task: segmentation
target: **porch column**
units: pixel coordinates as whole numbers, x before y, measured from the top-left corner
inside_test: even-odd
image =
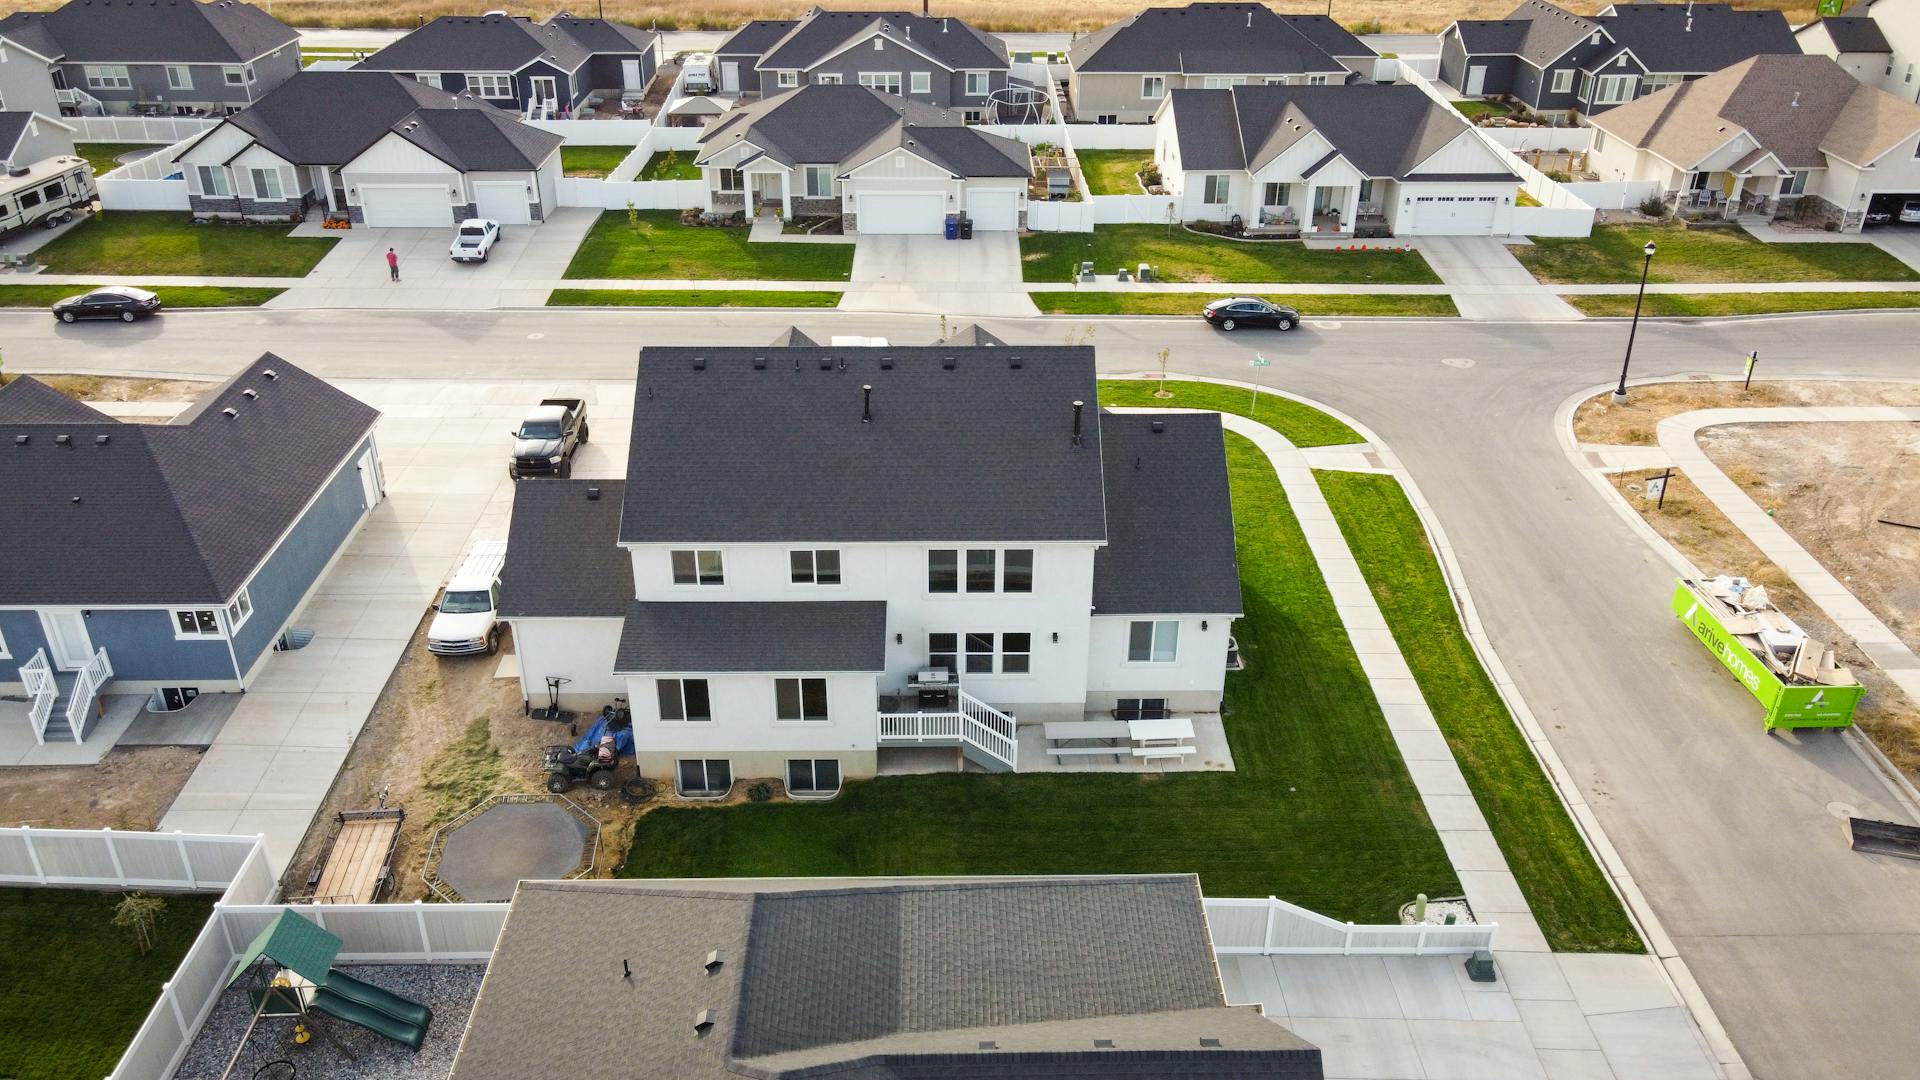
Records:
[[[718,174],[719,170],[709,165],[701,170],[704,181],[703,189],[704,211],[710,214],[715,210],[713,201],[715,185],[719,182]]]
[[[1318,186],[1310,180],[1304,186],[1304,199],[1300,216],[1303,236],[1314,234],[1317,228],[1315,217]]]
[[[781,185],[782,205],[781,216],[783,220],[791,220],[793,216],[791,185],[792,174],[789,170],[781,173]]]
[[[1358,184],[1353,184],[1343,189],[1349,193],[1342,208],[1341,223],[1343,230],[1351,233],[1357,231],[1357,222],[1360,188]]]
[[[1735,174],[1730,177],[1731,183],[1727,190],[1726,212],[1729,216],[1737,214],[1739,201],[1741,199],[1746,176]]]

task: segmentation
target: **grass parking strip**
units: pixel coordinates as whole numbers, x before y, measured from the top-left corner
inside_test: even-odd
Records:
[[[1262,392],[1255,408],[1250,389],[1198,381],[1142,379],[1138,380],[1102,380],[1099,384],[1099,403],[1104,406],[1179,408],[1213,410],[1248,417],[1274,428],[1297,447],[1313,447],[1362,443],[1367,440],[1346,424],[1320,410],[1280,395]],[[1154,392],[1163,388],[1173,395],[1168,398],[1156,398]]]
[[[1651,240],[1657,249],[1648,272],[1649,283],[1734,283],[1812,281],[1920,281],[1920,274],[1870,243],[1766,243],[1737,228],[1684,228],[1669,226],[1596,225],[1588,238],[1535,238],[1534,244],[1511,248],[1516,257],[1540,282],[1637,284],[1644,264],[1643,246]]]
[[[1177,225],[1126,224],[1097,226],[1092,233],[1031,233],[1020,237],[1024,278],[1030,282],[1071,282],[1082,260],[1091,260],[1099,274],[1113,274],[1120,266],[1131,270],[1142,262],[1151,263],[1160,280],[1180,282],[1271,282],[1436,284],[1440,280],[1418,251],[1344,251],[1307,249],[1300,240],[1237,241],[1194,232]]]
[[[628,212],[603,212],[578,249],[564,276],[571,279],[735,280],[754,279],[773,281],[844,281],[850,276],[854,246],[845,244],[749,243],[747,227],[682,226],[677,211],[636,211],[630,224]]]
[[[259,306],[284,292],[282,288],[262,287],[193,286],[137,286],[159,294],[164,307],[168,309]],[[69,285],[35,284],[31,285],[0,285],[0,307],[47,307],[64,298],[81,295],[100,287],[96,285]]]
[[[1904,292],[1712,293],[1675,294],[1667,293],[1649,293],[1640,312],[1643,316],[1664,317],[1706,317],[1844,310],[1901,309],[1920,307],[1920,291]],[[1600,317],[1629,317],[1633,314],[1635,296],[1624,295],[1569,295],[1561,297],[1585,315]]]
[[[185,213],[114,211],[94,215],[37,250],[35,256],[49,273],[72,274],[303,277],[339,242],[337,237],[292,237],[286,225],[190,224]]]
[[[1215,296],[1195,293],[1074,291],[1030,293],[1030,298],[1043,313],[1095,315],[1180,315],[1197,316],[1201,308]],[[1443,294],[1316,294],[1286,295],[1260,294],[1259,298],[1299,310],[1303,316],[1391,316],[1458,317],[1458,309],[1450,296]]]
[[[832,308],[838,305],[843,293],[830,291],[747,290],[675,290],[555,289],[549,297],[546,306],[724,307]]]
[[[1227,435],[1245,614],[1233,627],[1249,668],[1227,675],[1225,727],[1237,771],[1229,773],[937,774],[851,782],[835,802],[810,805],[776,802],[718,807],[665,807],[639,821],[622,875],[635,877],[1198,872],[1208,896],[1280,896],[1340,919],[1390,922],[1416,891],[1448,895],[1459,887],[1269,460],[1248,439]]]
[[[1589,852],[1560,799],[1472,648],[1419,518],[1396,478],[1389,475],[1317,471],[1315,475],[1404,657],[1550,946],[1558,952],[1640,952],[1645,948],[1603,872]]]

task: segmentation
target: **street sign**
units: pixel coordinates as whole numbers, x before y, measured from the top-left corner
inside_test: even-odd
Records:
[[[1271,366],[1271,362],[1261,354],[1256,353],[1249,361],[1250,366],[1256,368],[1262,368]],[[1260,386],[1256,381],[1253,386],[1252,401],[1249,416],[1257,412],[1257,408]]]
[[[1250,361],[1250,366],[1257,367],[1264,367],[1271,366],[1271,361],[1260,354],[1255,354]]]

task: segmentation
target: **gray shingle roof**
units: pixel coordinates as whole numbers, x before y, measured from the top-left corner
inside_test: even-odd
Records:
[[[172,2],[156,3],[151,0],[72,0],[51,12],[17,12],[0,21],[0,36],[17,37],[30,49],[74,63],[242,63],[297,41],[297,32],[255,5],[228,0],[217,3]]]
[[[196,410],[169,425],[124,424],[81,417],[29,423],[0,418],[0,448],[7,456],[0,506],[0,604],[219,603],[229,599],[372,427],[377,411],[272,354],[266,354],[206,397]],[[47,416],[45,397],[22,411]]]
[[[1611,14],[1599,19],[1616,42],[1631,49],[1650,72],[1706,73],[1719,71],[1742,60],[1759,55],[1777,54],[1800,55],[1802,51],[1782,11],[1771,9],[1735,9],[1728,4],[1616,4]]]
[[[819,879],[522,883],[498,943],[451,1077],[472,1080],[544,1075],[613,1080],[645,1061],[649,1074],[699,1080],[741,1076],[858,1078],[1227,1077],[1315,1080],[1322,1076],[1319,1051],[1250,1008],[1227,1008],[1210,945],[1197,880],[1189,876],[1059,879]],[[589,1000],[621,1021],[582,1039],[577,1017],[551,1007],[555,1000]],[[633,968],[630,980],[604,942],[610,937]],[[693,1024],[702,1009],[714,1025],[702,1034]],[[716,949],[721,963],[710,972],[704,964]]]
[[[928,17],[903,12],[815,10],[762,52],[757,68],[808,69],[880,24],[883,34],[928,55],[952,70],[1004,70],[1010,66],[1005,46],[998,38],[980,31],[958,18]],[[726,51],[734,51],[732,39]]]
[[[737,109],[701,134],[700,161],[742,140],[762,149],[770,158],[786,165],[831,164],[843,172],[897,148],[906,148],[961,176],[1025,176],[1031,173],[1029,150],[1020,142],[965,126],[957,113],[861,86],[812,84],[790,90]]]
[[[648,346],[640,354],[621,541],[628,543],[834,541],[1100,541],[1105,534],[1094,353],[1087,347],[1008,347],[714,348]],[[1070,445],[1075,400],[1083,401],[1083,445]],[[862,423],[862,385],[873,385],[871,423]]]
[[[1892,50],[1876,20],[1859,16],[1830,16],[1818,21],[1816,25],[1824,27],[1837,52],[1888,53]]]
[[[30,376],[19,376],[4,384],[0,384],[0,424],[73,423],[116,423],[112,418]]]
[[[433,20],[363,60],[361,68],[394,71],[515,71],[540,59],[570,72],[594,54],[626,54],[643,52],[652,47],[655,35],[648,31],[611,21],[558,16],[541,23],[514,16],[487,15],[483,16],[444,16]]]
[[[799,20],[778,20],[761,19],[750,21],[738,28],[713,50],[714,55],[744,55],[759,56],[781,40],[799,24]]]
[[[1107,412],[1102,418],[1104,471],[1107,500],[1108,544],[1095,553],[1092,614],[1240,614],[1242,610],[1232,508],[1222,428],[1217,413],[1152,414]]]
[[[1169,96],[1173,110],[1182,166],[1189,170],[1258,170],[1312,131],[1322,134],[1338,152],[1368,177],[1405,179],[1419,164],[1469,129],[1463,119],[1413,86],[1361,83],[1337,86],[1244,86],[1218,90],[1174,90]],[[1489,181],[1515,175],[1509,170],[1478,177]]]
[[[1279,16],[1264,4],[1226,3],[1194,3],[1181,7],[1153,7],[1074,42],[1067,54],[1074,71],[1094,73],[1171,72],[1245,74],[1342,72],[1337,56],[1374,56],[1374,52],[1325,15]]]
[[[878,672],[884,669],[886,605],[883,601],[758,602],[689,600],[681,602],[628,602],[614,669],[619,674],[721,673],[732,672]]]
[[[502,574],[499,610],[502,617],[623,617],[634,592],[631,556],[618,545],[618,527],[625,486],[622,480],[573,480],[529,479],[516,484],[507,556]],[[589,491],[598,488],[599,499],[588,499]]]

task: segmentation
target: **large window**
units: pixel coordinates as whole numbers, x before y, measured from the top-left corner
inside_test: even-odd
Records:
[[[966,554],[966,592],[971,593],[991,593],[996,591],[996,568],[997,552],[992,549],[969,549]]]
[[[804,549],[790,552],[790,579],[793,584],[836,585],[841,584],[840,551],[836,549]]]
[[[957,657],[958,634],[953,633],[929,633],[929,667],[934,668],[943,668],[951,672],[958,672]]]
[[[679,759],[677,783],[679,795],[698,797],[714,797],[724,795],[730,790],[732,783],[730,761],[723,759]]]
[[[193,85],[190,67],[183,65],[167,65],[166,70],[169,89],[191,89]]]
[[[172,611],[174,623],[174,635],[176,639],[189,638],[217,638],[223,636],[217,609],[185,609]]]
[[[1176,661],[1179,627],[1177,620],[1143,621],[1130,622],[1128,662],[1170,663]]]
[[[823,165],[809,165],[804,167],[805,193],[807,197],[824,198],[832,196],[832,167]]]
[[[836,759],[790,759],[787,763],[787,792],[794,797],[821,797],[837,793],[840,785],[840,768]]]
[[[1226,174],[1207,174],[1204,176],[1203,203],[1210,205],[1223,205],[1229,200],[1231,177]]]
[[[249,173],[255,199],[277,201],[285,198],[281,175],[277,168],[250,168]]]
[[[990,82],[989,73],[984,71],[970,71],[965,73],[965,95],[972,97],[979,97],[987,95],[990,90]]]
[[[232,194],[226,169],[219,166],[201,165],[196,168],[201,194],[208,197],[227,197]]]
[[[1796,196],[1804,194],[1810,173],[1806,171],[1794,171],[1790,177],[1780,183],[1778,194],[1782,196]]]
[[[829,720],[828,707],[827,680],[823,678],[776,678],[775,682],[776,696],[776,719],[782,721],[824,722]]]
[[[514,98],[513,80],[512,76],[503,74],[469,74],[467,78],[468,88],[479,97],[498,100],[509,100]]]
[[[934,549],[929,552],[928,573],[928,589],[930,593],[956,593],[958,589],[958,551],[954,549]]]
[[[675,550],[671,552],[673,583],[677,585],[698,585],[715,586],[724,585],[723,557],[720,550],[703,550]]]
[[[660,679],[656,682],[661,721],[708,722],[712,720],[708,682],[704,679]]]
[[[1141,95],[1143,99],[1159,99],[1164,97],[1165,91],[1165,76],[1150,75],[1142,77],[1142,84]]]
[[[1024,594],[1033,592],[1034,549],[1008,549],[1004,551],[989,548],[964,550],[965,592],[975,594],[1000,592]],[[934,549],[929,552],[928,591],[932,593],[958,593],[959,588],[962,551],[955,549]]]
[[[1592,100],[1593,104],[1617,104],[1633,99],[1637,76],[1631,75],[1605,75],[1598,78],[1594,96]]]
[[[1004,552],[1002,591],[1008,593],[1031,593],[1033,584],[1033,559],[1034,553],[1032,549],[1009,549]]]
[[[1324,86],[1329,84],[1329,77],[1324,74],[1307,75],[1306,84],[1310,86]]]
[[[1000,637],[1000,669],[1003,674],[1025,674],[1031,671],[1031,633],[1002,633]]]
[[[1552,76],[1551,91],[1557,94],[1563,94],[1569,92],[1572,88],[1575,73],[1574,69],[1558,69],[1553,72]]]
[[[1027,674],[1031,672],[1032,634],[1022,632],[998,633],[980,631],[961,633],[929,633],[929,666],[970,674]]]
[[[91,89],[129,89],[131,84],[126,66],[88,66],[84,70],[87,86]]]
[[[253,68],[249,65],[243,66],[228,66],[223,68],[223,79],[227,86],[241,86],[249,84],[255,81]]]
[[[1667,74],[1650,74],[1645,77],[1642,83],[1642,93],[1650,94],[1679,84],[1685,80],[1681,74]]]
[[[901,92],[902,82],[900,72],[862,72],[859,76],[859,84],[864,87],[896,95]]]
[[[1238,86],[1245,85],[1247,80],[1244,76],[1206,76],[1204,80],[1204,89],[1226,89]]]
[[[844,79],[840,73],[826,72],[821,72],[816,74],[814,82],[818,85],[841,85]]]

